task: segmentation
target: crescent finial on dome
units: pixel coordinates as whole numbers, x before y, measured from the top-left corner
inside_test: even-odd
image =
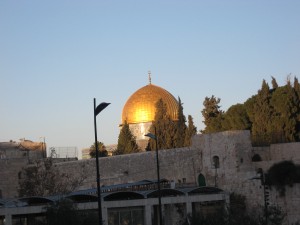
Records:
[[[149,69],[148,74],[149,84],[151,84],[151,71]]]

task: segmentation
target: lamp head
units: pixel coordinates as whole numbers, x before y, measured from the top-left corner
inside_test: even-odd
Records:
[[[107,107],[110,103],[103,102],[101,103],[96,107],[95,112],[96,117],[101,111]]]
[[[151,133],[148,133],[143,136],[146,136],[152,139],[156,140],[157,137],[153,134]]]

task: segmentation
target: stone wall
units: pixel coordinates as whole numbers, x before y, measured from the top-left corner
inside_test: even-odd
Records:
[[[99,158],[99,164],[101,181],[101,185],[107,185],[133,182],[143,180],[157,180],[156,159],[156,151],[151,152],[145,152],[128,155],[114,156],[113,157]],[[200,160],[198,151],[190,148],[179,148],[181,149],[163,150],[159,150],[160,177],[161,179],[165,178],[169,180],[173,180],[176,182],[196,183],[197,179],[197,168],[200,168]],[[83,173],[88,175],[84,183],[80,189],[96,187],[96,166],[95,159],[89,159],[87,160],[82,160],[75,162],[70,162],[58,163],[56,164],[60,169],[66,173],[74,173],[76,174]]]
[[[247,207],[254,209],[263,208],[264,204],[264,190],[260,180],[252,178],[257,177],[257,171],[260,167],[265,173],[273,164],[286,160],[291,160],[296,164],[300,164],[300,143],[296,143],[274,144],[268,147],[252,148],[249,131],[227,131],[219,133],[195,136],[193,139],[193,148],[197,148],[202,156],[201,172],[205,177],[208,186],[217,186],[227,191],[242,195],[246,197]],[[274,187],[270,191],[270,205],[278,206],[282,208],[283,212],[287,214],[286,224],[292,224],[300,220],[300,208],[295,206],[300,205],[300,184],[296,184],[292,187],[287,187],[285,196],[281,197]],[[252,158],[254,154],[259,154],[263,160],[259,162],[252,162]],[[219,168],[215,168],[213,158],[216,155],[219,159]]]
[[[296,163],[299,163],[300,155],[299,149],[300,143],[278,144],[262,148],[252,148],[249,131],[228,131],[213,134],[197,135],[193,138],[193,145],[189,148],[184,148],[159,151],[160,173],[161,178],[165,178],[169,180],[173,180],[178,184],[184,181],[188,184],[197,184],[199,174],[204,175],[207,186],[217,186],[224,190],[245,196],[249,208],[262,209],[264,204],[264,200],[263,187],[259,179],[253,179],[257,174],[257,169],[262,168],[265,172],[275,163],[285,160],[292,160]],[[147,179],[157,179],[156,168],[156,157],[155,152],[143,152],[137,154],[100,158],[99,162],[100,166],[101,181],[101,185],[106,185],[132,182]],[[279,205],[287,215],[287,222],[290,224],[299,220],[300,210],[297,206],[300,202],[300,194],[296,184],[294,188],[288,188],[285,197],[280,197],[276,190],[272,189],[270,195],[270,205]],[[84,172],[89,175],[80,189],[96,187],[96,180],[95,159],[77,161],[56,164],[63,172],[76,173]],[[259,151],[267,161],[252,162],[252,157]],[[219,166],[215,168],[213,157],[217,156],[219,160]]]
[[[226,191],[233,192],[246,196],[248,205],[252,207],[261,207],[264,202],[263,189],[260,180],[254,179],[257,169],[262,168],[265,172],[275,163],[285,160],[293,160],[294,163],[300,164],[300,143],[273,144],[269,147],[253,148],[251,144],[250,135],[250,131],[227,131],[218,133],[201,135],[197,135],[193,137],[191,147],[159,151],[160,177],[175,181],[176,183],[197,184],[199,176],[203,175],[208,186],[217,186]],[[99,159],[101,181],[101,185],[107,185],[134,182],[147,179],[148,180],[157,180],[156,163],[156,152],[143,152],[134,154],[109,157]],[[19,159],[4,159],[0,160],[0,174],[1,178],[0,187],[3,197],[12,197],[16,195],[16,188],[18,184],[18,173],[29,161],[24,157]],[[78,189],[96,188],[96,166],[95,159],[84,160],[54,163],[60,171],[78,176],[82,174],[86,176],[84,183]],[[288,188],[284,198],[280,197],[274,188],[272,189],[270,198],[271,204],[279,204],[287,213],[290,224],[300,219],[300,208],[296,207],[300,202],[300,192],[298,184],[292,188]],[[262,161],[258,162],[252,162],[252,158],[254,154],[260,154]],[[214,161],[218,158],[218,164]]]

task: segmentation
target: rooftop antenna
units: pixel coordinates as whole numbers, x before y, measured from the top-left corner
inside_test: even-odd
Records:
[[[151,71],[149,69],[148,74],[149,84],[151,84]]]

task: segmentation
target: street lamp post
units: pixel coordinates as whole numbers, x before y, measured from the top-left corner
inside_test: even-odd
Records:
[[[156,134],[156,127],[154,128],[155,130],[155,134],[149,133],[148,132],[145,136],[149,137],[150,138],[155,140],[156,150],[156,154],[157,170],[157,176],[158,192],[159,209],[159,215],[160,225],[163,225],[162,212],[161,196],[160,179],[160,173],[159,164],[158,147],[158,142]]]
[[[99,158],[98,160],[99,155],[98,150],[97,131],[96,117],[101,111],[107,107],[110,103],[107,103],[103,102],[96,107],[96,100],[94,97],[94,123],[95,139],[96,157],[96,162],[97,186],[97,192],[98,208],[99,224],[102,225],[103,223],[102,216],[101,197],[100,181],[99,162]]]

